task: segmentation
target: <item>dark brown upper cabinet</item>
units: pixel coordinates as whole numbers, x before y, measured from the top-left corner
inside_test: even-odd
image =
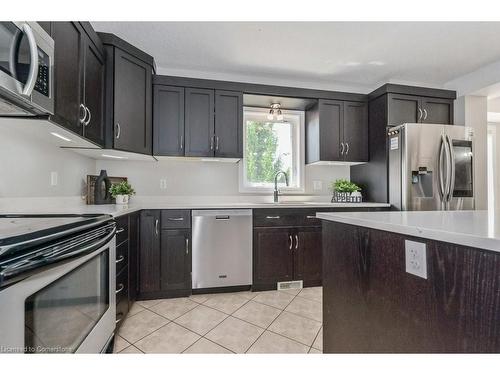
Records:
[[[152,80],[154,62],[153,58],[112,34],[104,33],[99,33],[104,45],[106,56],[106,100],[106,148],[113,148],[119,150],[145,154],[152,154]]]
[[[215,147],[214,132],[215,115],[214,90],[208,89],[201,89],[185,88],[185,156],[191,156],[204,157],[213,156]]]
[[[154,85],[154,95],[153,99],[154,103],[153,118],[154,127],[153,128],[154,139],[153,146],[153,154],[164,156],[184,156],[184,88],[180,87],[159,85]]]
[[[396,126],[405,123],[422,123],[445,124],[453,124],[453,99],[424,97],[400,94],[393,94],[391,93],[387,95],[388,117],[388,126]]]
[[[104,145],[104,84],[105,64],[103,46],[90,24],[82,22],[44,22],[44,28],[49,31],[55,43],[55,51],[54,62],[55,66],[54,79],[55,113],[49,118],[55,123],[66,128],[71,131],[86,138],[99,145]]]
[[[360,162],[364,162],[368,161],[368,127],[367,104],[363,102],[340,101],[326,100],[321,99],[314,105],[306,111],[306,164],[325,161]]]
[[[153,154],[159,156],[176,156],[238,158],[243,157],[243,128],[242,124],[243,110],[243,97],[241,92],[200,88],[190,88],[162,85],[154,85],[154,141]]]

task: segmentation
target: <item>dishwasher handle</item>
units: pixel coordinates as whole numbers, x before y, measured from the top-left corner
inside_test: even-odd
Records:
[[[223,209],[219,210],[192,210],[192,218],[199,217],[212,217],[218,220],[226,220],[230,219],[234,217],[247,216],[252,216],[252,209],[244,209],[228,210]]]
[[[230,216],[228,215],[218,215],[214,217],[216,218],[214,219],[219,220],[230,220]]]

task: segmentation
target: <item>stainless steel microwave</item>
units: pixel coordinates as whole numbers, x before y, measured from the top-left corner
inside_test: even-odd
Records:
[[[0,116],[31,116],[53,114],[54,108],[54,40],[35,22],[11,22],[1,21],[0,26]]]

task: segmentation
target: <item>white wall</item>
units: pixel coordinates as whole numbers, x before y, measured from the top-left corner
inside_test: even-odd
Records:
[[[95,173],[95,161],[91,159],[78,155],[73,152],[61,149],[51,143],[41,142],[37,137],[31,137],[29,133],[19,132],[14,132],[0,125],[0,198],[29,197],[38,197],[81,196],[84,188],[86,175]],[[58,172],[58,186],[51,186],[50,179],[51,172]]]
[[[238,164],[195,161],[161,160],[156,163],[127,161],[112,161],[98,160],[96,164],[96,173],[105,168],[110,176],[127,176],[139,196],[159,196],[163,195],[176,196],[203,195],[203,196],[240,195],[238,188]],[[306,189],[305,194],[310,195],[329,195],[328,185],[333,180],[340,178],[349,178],[349,166],[307,166],[305,170]],[[322,180],[322,191],[313,191],[313,180]],[[167,182],[167,190],[160,189],[160,181],[164,177]]]

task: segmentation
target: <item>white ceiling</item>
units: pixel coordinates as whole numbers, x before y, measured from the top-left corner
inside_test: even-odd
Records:
[[[371,23],[347,22],[310,23],[276,22],[224,23],[216,22],[92,22],[97,31],[112,32],[154,56],[159,73],[217,79],[228,79],[260,83],[293,85],[312,88],[367,92],[384,82],[394,82],[442,87],[445,83],[500,59],[500,44],[497,39],[500,34],[500,22],[393,22],[375,22]]]

